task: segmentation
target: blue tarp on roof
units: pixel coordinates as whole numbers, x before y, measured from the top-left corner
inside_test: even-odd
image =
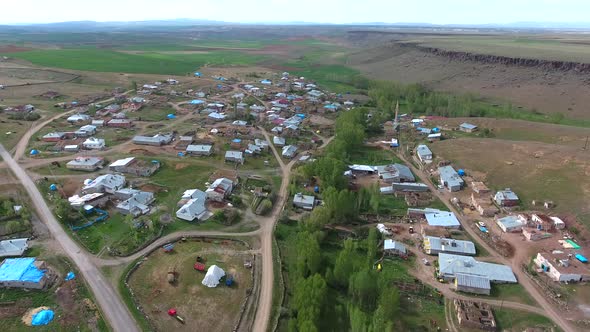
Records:
[[[35,314],[32,318],[31,325],[35,326],[46,325],[50,323],[53,319],[54,317],[54,313],[52,310],[46,309],[48,310],[43,310]]]
[[[580,254],[576,254],[575,257],[578,260],[583,263],[588,263],[588,262],[587,258]]]
[[[38,282],[42,279],[46,272],[38,269],[34,264],[36,259],[33,257],[28,257],[26,258],[18,258],[6,259],[0,267],[0,281],[13,281],[34,282]]]

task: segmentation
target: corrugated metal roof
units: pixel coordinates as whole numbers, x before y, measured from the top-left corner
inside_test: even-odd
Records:
[[[477,261],[473,257],[441,253],[438,255],[439,259],[439,270],[442,275],[449,277],[454,277],[458,274],[463,274],[479,276],[486,276],[491,281],[516,283],[517,280],[512,270],[509,266]]]
[[[400,252],[405,254],[406,252],[406,247],[401,243],[400,242],[389,239],[388,239],[384,241],[384,250],[396,250]]]
[[[457,273],[456,276],[456,282],[457,286],[461,286],[475,288],[491,290],[490,280],[487,277],[483,276],[471,275],[467,274]]]

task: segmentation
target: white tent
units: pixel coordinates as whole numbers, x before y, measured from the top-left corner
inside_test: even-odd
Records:
[[[219,283],[219,281],[225,274],[224,270],[217,266],[217,265],[213,265],[209,267],[207,272],[202,282],[202,284],[206,286],[211,288],[216,287]]]

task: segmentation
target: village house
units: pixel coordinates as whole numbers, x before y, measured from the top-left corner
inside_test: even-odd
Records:
[[[512,191],[508,188],[507,189],[500,191],[497,192],[493,198],[496,203],[497,204],[502,207],[510,207],[517,206],[519,203],[519,199],[517,195]]]
[[[176,214],[177,218],[188,221],[192,221],[196,220],[201,221],[206,220],[210,215],[209,211],[205,208],[206,195],[203,191],[196,189],[184,191],[181,202],[185,203],[177,210]]]
[[[426,192],[431,191],[428,185],[422,183],[400,182],[392,182],[391,186],[385,187],[381,187],[381,194],[392,194],[395,192],[413,193]]]
[[[401,164],[395,164],[380,166],[375,166],[374,168],[377,172],[380,178],[386,183],[396,183],[411,182],[415,182],[415,178],[409,167]]]
[[[214,201],[221,202],[225,199],[230,196],[233,189],[233,183],[230,179],[224,178],[218,178],[213,182],[205,192],[208,197],[206,198]]]
[[[291,159],[292,158],[296,155],[297,151],[297,147],[293,145],[286,145],[288,146],[284,146],[282,150],[282,156],[285,158]]]
[[[256,138],[254,141],[254,144],[259,147],[263,151],[268,151],[269,147],[269,142],[265,139],[260,139]]]
[[[315,206],[315,196],[305,195],[298,193],[294,195],[293,204],[296,208],[297,207],[307,210],[312,210]]]
[[[590,281],[590,269],[588,264],[587,255],[570,250],[554,250],[550,252],[539,252],[533,260],[536,266],[542,270],[552,280],[558,282],[577,282]]]
[[[232,162],[236,163],[243,164],[245,160],[244,161],[243,153],[239,151],[226,151],[225,156],[225,162]]]
[[[66,165],[67,169],[76,170],[92,172],[100,168],[104,165],[104,158],[100,157],[84,157],[80,156],[68,162]]]
[[[521,232],[522,228],[525,224],[516,216],[511,215],[501,218],[497,218],[496,221],[497,225],[501,228],[502,231],[508,233]]]
[[[28,238],[15,238],[13,239],[9,239],[0,241],[0,257],[12,257],[21,256],[25,253],[28,248]]]
[[[437,255],[440,253],[445,253],[461,255],[476,255],[476,249],[474,243],[470,241],[457,240],[448,238],[444,238],[428,236],[424,236],[423,239],[423,248],[426,254],[433,255]]]
[[[187,146],[186,151],[187,154],[195,156],[209,156],[213,153],[213,149],[212,145],[192,145],[192,144]]]
[[[61,140],[66,139],[67,136],[66,133],[62,132],[52,132],[42,136],[42,141],[47,142],[57,142]]]
[[[441,253],[438,256],[439,269],[438,276],[447,281],[452,281],[457,290],[480,294],[489,294],[491,289],[490,283],[516,283],[517,279],[512,270],[509,266],[491,263],[477,261],[473,257]]]
[[[124,187],[126,183],[126,180],[124,176],[115,174],[107,174],[97,177],[97,178],[86,183],[85,184],[81,191],[83,194],[100,193],[104,193],[113,194]]]
[[[158,170],[161,166],[160,162],[153,160],[149,162],[133,157],[130,157],[118,160],[117,160],[109,165],[109,170],[113,172],[129,174],[137,176],[143,176],[145,177],[150,176]]]
[[[171,133],[167,134],[163,134],[159,133],[153,136],[148,136],[138,135],[133,137],[133,143],[139,145],[143,145],[160,146],[169,144],[172,142],[173,136]]]
[[[56,278],[55,274],[47,265],[44,261],[38,261],[33,257],[26,257],[24,258],[6,258],[0,266],[0,287],[5,288],[43,289],[49,286]]]
[[[407,256],[407,250],[404,244],[398,241],[390,240],[392,239],[386,239],[384,242],[383,246],[384,252],[386,255],[393,256],[399,256],[403,257]]]
[[[549,233],[545,232],[532,227],[523,227],[522,229],[522,233],[525,238],[529,241],[537,241],[545,239],[552,237],[553,236]]]
[[[91,117],[89,115],[85,114],[81,114],[77,113],[79,114],[74,114],[70,116],[67,118],[67,122],[74,124],[83,122],[87,122],[91,121]]]
[[[427,139],[431,142],[436,141],[440,141],[442,138],[442,133],[431,133],[433,134],[428,134]]]
[[[282,147],[283,146],[287,143],[286,142],[285,138],[277,136],[274,136],[273,139],[273,143],[274,145]]]
[[[109,127],[122,128],[130,128],[133,126],[133,122],[131,120],[127,119],[118,119],[114,118],[107,122],[107,126]]]
[[[93,120],[91,121],[91,125],[92,125],[96,127],[104,127],[105,125],[105,120],[101,119],[96,119],[98,120]]]
[[[432,162],[433,155],[430,149],[425,145],[418,145],[417,150],[416,148],[416,153],[420,161],[426,164],[427,164]]]
[[[90,137],[83,142],[82,145],[85,149],[92,150],[100,150],[105,148],[106,146],[105,144],[105,140],[101,138]]]
[[[89,194],[83,194],[82,196],[76,195],[67,198],[70,205],[74,208],[79,209],[83,208],[85,206],[100,207],[104,207],[110,201],[109,196],[102,193],[93,193]]]
[[[78,130],[73,133],[78,137],[87,137],[91,136],[95,134],[97,130],[96,126],[90,125],[84,125]]]
[[[464,132],[471,133],[478,130],[478,127],[475,125],[467,123],[464,123],[459,126],[459,130]]]
[[[452,166],[442,166],[444,167],[439,167],[440,183],[444,186],[451,192],[455,192],[461,190],[465,184],[464,181]]]
[[[154,202],[155,198],[153,193],[126,188],[118,191],[115,194],[116,197],[123,200],[123,201],[116,205],[117,211],[125,215],[131,214],[135,217],[149,213],[150,209],[150,205]]]

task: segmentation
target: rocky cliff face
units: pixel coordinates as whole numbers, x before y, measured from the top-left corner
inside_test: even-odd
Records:
[[[445,57],[453,61],[468,62],[474,62],[488,64],[501,64],[509,66],[514,66],[535,68],[552,71],[560,71],[567,72],[571,71],[585,74],[590,73],[590,63],[585,63],[565,61],[557,61],[537,59],[511,57],[503,56],[480,54],[447,50],[437,48],[418,45],[410,43],[400,43],[399,45],[403,47],[408,47],[415,48],[423,52],[440,56]]]

